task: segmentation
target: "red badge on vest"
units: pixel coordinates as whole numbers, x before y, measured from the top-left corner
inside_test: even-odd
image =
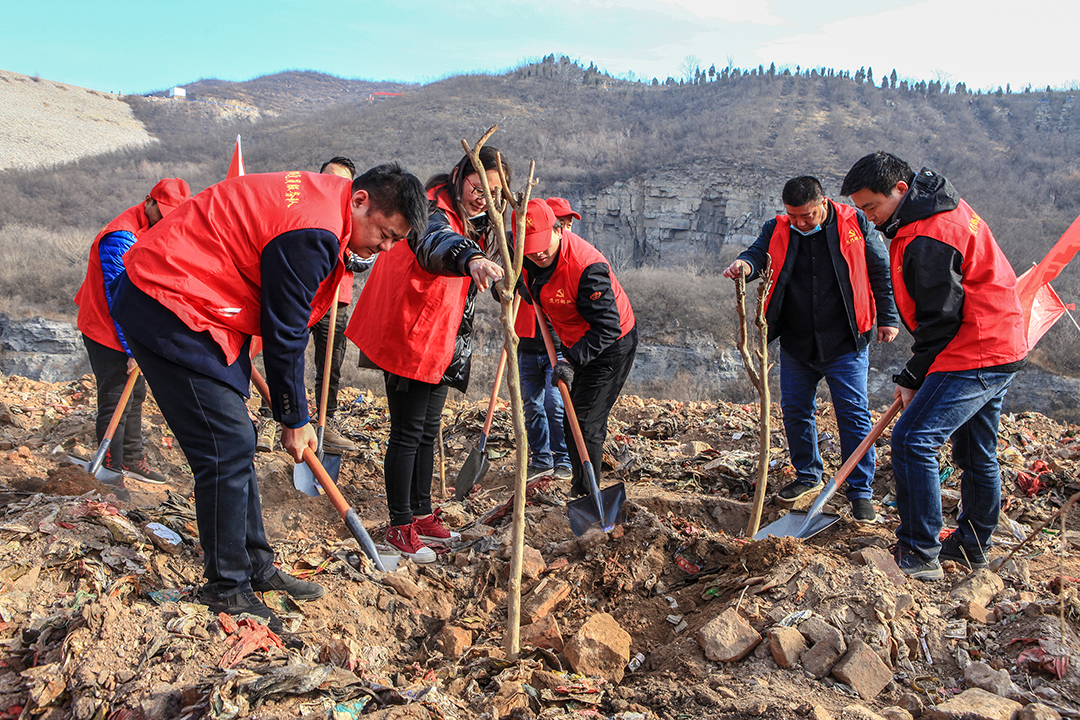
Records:
[[[600,298],[602,293],[600,291],[596,291],[590,295],[590,299],[594,301],[599,299]]]

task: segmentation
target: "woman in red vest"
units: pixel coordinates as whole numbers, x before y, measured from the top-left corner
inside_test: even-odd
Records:
[[[466,391],[470,374],[473,315],[476,294],[504,276],[501,268],[487,257],[491,245],[481,180],[466,155],[447,173],[434,176],[426,184],[431,215],[425,236],[399,244],[374,264],[345,334],[361,351],[361,365],[383,370],[392,427],[383,464],[390,520],[386,541],[417,563],[434,562],[436,555],[424,542],[444,542],[457,535],[447,530],[431,507],[430,488],[434,465],[434,444],[449,387]],[[483,147],[480,156],[491,191],[499,194],[502,188],[495,148]],[[508,180],[512,171],[503,159],[503,170]]]

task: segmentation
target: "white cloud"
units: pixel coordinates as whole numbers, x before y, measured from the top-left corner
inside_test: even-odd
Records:
[[[984,1],[970,0],[929,0],[868,15],[851,17],[826,23],[814,31],[777,38],[758,47],[755,53],[761,61],[793,66],[856,69],[861,66],[874,67],[877,78],[895,68],[900,76],[926,80],[943,76],[977,89],[1011,83],[1015,90],[1029,83],[1037,86],[1066,84],[1077,81],[1074,29],[1080,22],[1080,4],[1073,0],[1045,0],[1031,6],[1030,11],[995,11]]]
[[[729,22],[774,25],[782,24],[783,20],[772,11],[769,0],[658,0],[659,3],[681,9],[699,18]]]

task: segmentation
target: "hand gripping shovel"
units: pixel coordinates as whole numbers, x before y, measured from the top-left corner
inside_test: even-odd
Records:
[[[493,390],[489,402],[487,413],[478,444],[471,449],[455,480],[455,500],[461,501],[465,498],[475,485],[481,481],[489,468],[490,462],[485,451],[486,444],[492,423],[498,395],[507,360],[507,353],[504,345],[496,372]]]
[[[902,401],[898,398],[875,424],[866,437],[843,464],[835,476],[818,495],[808,512],[790,512],[785,516],[763,528],[754,536],[753,540],[761,540],[771,536],[783,537],[788,536],[803,539],[807,539],[826,529],[839,520],[839,516],[835,514],[825,514],[821,511],[890,422],[902,408]]]
[[[68,456],[73,463],[83,466],[89,474],[104,482],[115,484],[123,475],[103,466],[104,459],[116,429],[129,401],[140,372],[140,368],[136,367],[128,375],[127,381],[102,439],[95,454],[89,463],[77,457]]]
[[[327,472],[309,447],[305,447],[303,454],[304,461],[319,483],[335,508],[339,513],[352,535],[380,572],[387,572],[372,539],[364,527],[355,511],[348,504]]]
[[[460,501],[464,499],[476,484],[482,480],[489,468],[490,462],[485,452],[486,444],[490,430],[501,384],[507,361],[507,352],[504,344],[497,369],[493,388],[479,442],[475,447],[471,449],[455,480],[455,500]],[[515,319],[520,297],[515,297],[512,312]]]
[[[331,309],[326,351],[324,359],[323,380],[320,392],[319,415],[317,432],[318,446],[317,457],[328,475],[335,480],[339,477],[341,462],[340,454],[325,452],[324,438],[330,374],[333,352],[333,341],[336,330],[336,317],[340,286],[335,290]],[[295,464],[293,476],[295,488],[311,496],[318,496],[319,490],[315,483],[315,477],[305,464]]]
[[[570,525],[575,536],[581,536],[591,527],[598,524],[606,532],[623,522],[623,511],[626,499],[625,487],[622,482],[600,491],[592,464],[585,444],[580,426],[566,384],[560,379],[558,385],[564,403],[565,411],[583,467],[583,471],[587,481],[590,495],[570,501],[567,505]],[[551,366],[555,367],[557,360],[546,317],[537,302],[533,307],[537,315]]]

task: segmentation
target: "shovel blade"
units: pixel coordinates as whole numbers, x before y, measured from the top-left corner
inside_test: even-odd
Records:
[[[831,513],[817,513],[812,516],[805,512],[789,512],[788,514],[759,530],[754,536],[753,540],[762,540],[771,536],[780,537],[793,537],[801,539],[808,539],[821,532],[839,521],[840,515]],[[807,518],[811,518],[808,524]]]
[[[317,497],[323,493],[314,474],[306,463],[294,464],[293,478],[294,488],[307,495]],[[322,459],[323,466],[330,478],[336,482],[339,476],[342,456],[325,452]]]
[[[93,476],[103,483],[115,485],[120,485],[123,478],[123,474],[103,466],[99,466]],[[81,467],[89,472],[92,462],[70,454],[67,459],[72,463]]]
[[[470,451],[455,480],[455,499],[459,501],[463,500],[477,483],[481,481],[489,468],[490,462],[485,453],[474,446]]]
[[[592,527],[598,526],[607,531],[624,522],[624,508],[626,500],[626,492],[623,482],[600,490],[600,511],[594,497],[588,495],[571,501],[567,504],[568,516],[572,531],[575,536],[581,536]],[[597,513],[602,512],[602,516]]]

